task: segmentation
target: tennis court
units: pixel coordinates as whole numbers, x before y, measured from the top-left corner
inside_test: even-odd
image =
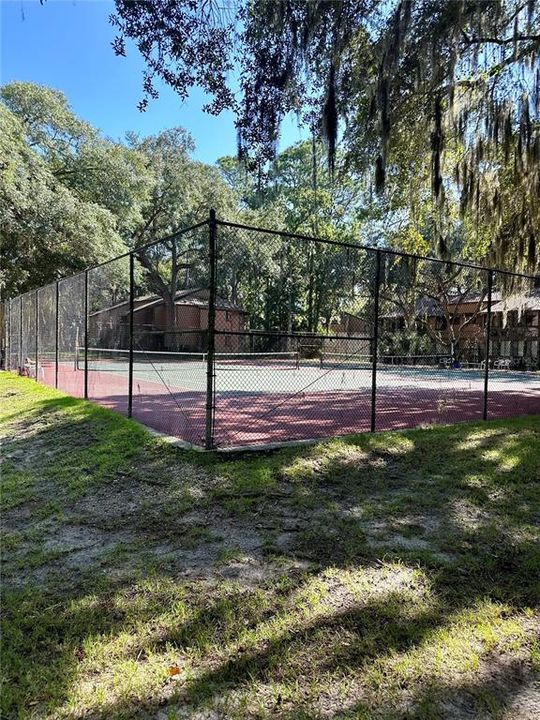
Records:
[[[332,353],[313,358],[300,358],[298,352],[277,352],[273,353],[216,353],[214,364],[216,392],[250,392],[254,389],[263,393],[295,393],[311,390],[321,392],[371,388],[373,356]],[[407,384],[436,388],[452,387],[457,390],[483,389],[485,375],[482,363],[450,365],[443,356],[391,356],[380,358],[377,363],[377,387],[401,387]],[[163,352],[135,350],[133,354],[133,376],[142,381],[160,381],[165,387],[198,390],[203,386],[207,373],[208,353]],[[87,352],[88,374],[127,374],[129,370],[129,349],[89,348]],[[501,383],[510,388],[521,389],[535,385],[540,379],[540,373],[508,370],[490,370],[490,381]],[[84,373],[84,350],[76,351],[76,369]]]
[[[369,355],[353,356],[331,353],[312,358],[301,358],[297,352],[273,353],[216,353],[214,369],[214,437],[216,447],[254,445],[320,438],[370,430],[372,409],[372,359]],[[447,365],[444,356],[390,356],[378,359],[376,381],[376,430],[384,430],[482,419],[485,373],[479,362],[476,367],[454,367]],[[149,426],[197,445],[204,444],[206,411],[207,353],[134,351],[132,416]],[[129,351],[125,349],[88,348],[86,358],[88,365],[88,396],[106,406],[126,414],[129,376]],[[490,369],[489,418],[540,412],[540,373]],[[82,348],[59,364],[60,385],[71,394],[84,397],[85,356]],[[53,384],[54,364],[40,367],[40,374],[48,384]]]
[[[309,440],[361,432],[540,413],[540,278],[462,262],[450,262],[385,249],[246,226],[217,219],[212,212],[207,220],[82,272],[10,300],[6,308],[6,366],[77,397],[90,399],[182,441],[206,448],[230,448]]]

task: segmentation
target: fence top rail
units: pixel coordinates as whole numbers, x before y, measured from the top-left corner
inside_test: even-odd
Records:
[[[165,242],[187,233],[193,231],[209,224],[209,220],[207,219],[186,228],[179,229],[169,235],[159,239],[160,240],[153,241],[142,246],[139,246],[133,250],[135,251],[146,248],[157,244],[161,242]]]
[[[318,237],[259,227],[216,219],[218,225],[278,236],[307,241],[316,242],[375,253],[380,253],[394,256],[405,257],[411,259],[428,261],[446,265],[450,265],[506,275],[540,281],[540,275],[535,275],[506,270],[497,267],[481,265],[464,261],[450,260],[446,260],[430,256],[425,256],[386,248],[382,248],[356,243],[326,239]]]
[[[37,290],[38,293],[47,290],[55,291],[56,287],[56,285],[58,281],[54,281],[39,287]]]
[[[208,220],[205,220],[189,227],[180,229],[169,235],[142,245],[139,245],[120,255],[87,268],[82,272],[89,272],[93,270],[104,266],[115,261],[128,257],[132,254],[136,256],[138,252],[145,250],[161,243],[167,242],[206,225],[208,225]]]
[[[128,257],[133,254],[135,254],[139,251],[144,250],[160,243],[169,241],[182,235],[200,228],[208,224],[209,220],[205,220],[185,228],[179,229],[167,236],[136,247],[129,250],[122,254],[85,268],[71,275],[64,276],[36,289],[30,290],[13,297],[6,298],[5,302],[10,302],[27,294],[38,291],[50,285],[53,286],[57,284],[74,278],[118,260]]]
[[[484,272],[522,278],[536,282],[540,282],[540,275],[517,272],[491,266],[486,266],[464,261],[450,260],[399,251],[388,248],[377,247],[339,240],[334,240],[280,230],[276,230],[223,220],[217,218],[213,220],[207,219],[186,228],[179,229],[169,235],[154,241],[133,248],[122,254],[86,268],[72,275],[59,278],[51,283],[10,298],[5,301],[10,303],[31,293],[37,292],[45,287],[63,282],[84,274],[118,260],[128,257],[158,244],[169,241],[214,222],[220,226],[255,232],[259,232],[274,236],[283,237],[353,249],[371,253],[378,253],[398,257],[466,268]]]

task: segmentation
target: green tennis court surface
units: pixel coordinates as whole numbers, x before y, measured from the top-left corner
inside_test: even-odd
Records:
[[[283,351],[264,353],[215,353],[215,391],[222,392],[255,392],[270,393],[326,392],[340,390],[366,389],[372,385],[373,356],[363,354],[321,353],[311,358],[301,357],[300,353]],[[441,355],[419,356],[383,356],[377,360],[377,386],[401,388],[405,386],[432,387],[452,386],[457,389],[482,389],[486,372],[481,363],[455,363],[448,357]],[[171,388],[200,389],[205,383],[208,355],[200,352],[148,351],[134,350],[133,355],[133,369],[134,379],[157,382]],[[128,349],[89,348],[86,356],[82,350],[77,351],[75,364],[78,371],[84,372],[86,358],[89,376],[116,374],[128,374],[130,353]],[[540,373],[505,369],[489,369],[491,381],[503,383],[510,388],[520,389],[540,383]]]

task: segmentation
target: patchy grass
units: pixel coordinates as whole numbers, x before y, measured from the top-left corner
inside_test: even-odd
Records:
[[[282,718],[288,720],[327,718],[456,718],[532,718],[540,715],[540,695],[535,680],[540,669],[539,617],[540,417],[345,438],[305,448],[234,458],[181,452],[148,435],[140,426],[103,409],[4,373],[0,374],[0,434],[2,441],[2,718]]]

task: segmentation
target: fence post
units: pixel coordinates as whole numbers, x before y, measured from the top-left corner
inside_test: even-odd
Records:
[[[88,400],[88,308],[88,269],[86,269],[84,279],[84,398]]]
[[[39,382],[39,290],[36,290],[35,293],[35,378],[36,382]]]
[[[210,451],[214,446],[213,428],[214,418],[214,381],[215,333],[215,314],[216,250],[217,227],[215,210],[211,208],[209,216],[209,244],[208,248],[209,266],[209,288],[208,311],[207,346],[207,375],[206,398],[206,419],[205,448]]]
[[[134,351],[134,253],[130,251],[129,258],[129,330],[128,328],[129,356],[128,385],[128,417],[132,418],[133,386],[133,373]]]
[[[5,366],[6,370],[11,370],[11,309],[12,300],[10,299],[6,302],[7,308],[6,335],[5,358]]]
[[[491,310],[492,300],[493,270],[489,268],[488,272],[487,305],[486,338],[485,337],[486,346],[484,376],[483,418],[483,420],[487,420],[488,414],[488,394],[489,372],[490,353],[491,333],[491,324],[492,314]]]
[[[18,371],[21,372],[24,366],[23,357],[22,359],[23,339],[23,302],[22,300],[23,296],[21,294],[19,304],[19,340],[18,363]]]
[[[55,311],[55,388],[58,388],[59,360],[59,282],[57,279],[56,284]]]
[[[374,322],[372,348],[372,378],[371,401],[371,417],[370,429],[373,433],[376,428],[376,399],[377,377],[378,336],[379,314],[380,273],[381,271],[381,255],[380,250],[376,250],[376,257],[375,289],[374,296]]]

